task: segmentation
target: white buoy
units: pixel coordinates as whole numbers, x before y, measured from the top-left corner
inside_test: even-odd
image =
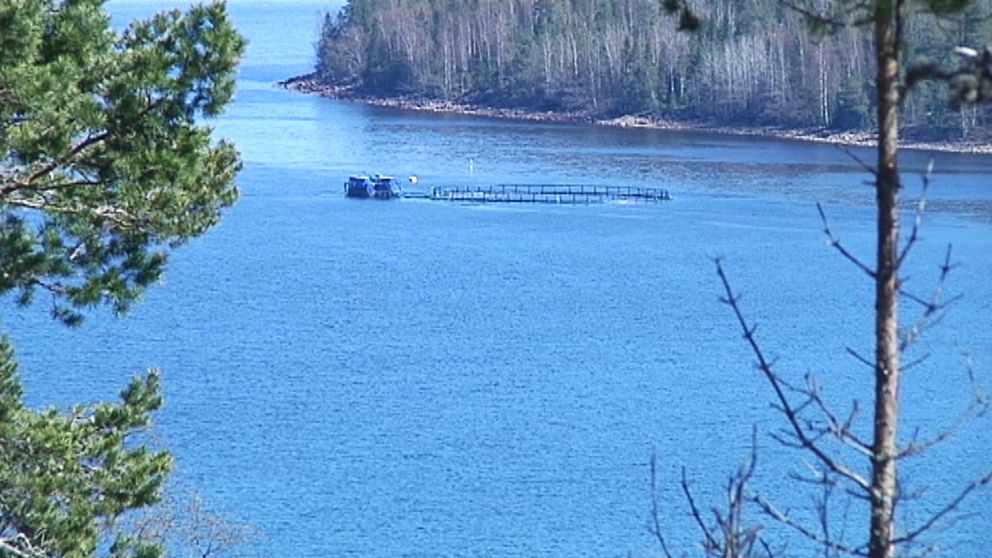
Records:
[[[409,178],[409,182],[412,184],[417,184],[417,183],[419,179],[417,175],[411,175]]]

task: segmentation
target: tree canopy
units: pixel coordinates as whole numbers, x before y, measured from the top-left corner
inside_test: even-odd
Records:
[[[119,35],[112,31],[101,0],[3,0],[0,4],[0,286],[0,295],[15,290],[22,305],[30,302],[40,288],[55,297],[55,315],[73,325],[80,320],[79,308],[109,302],[117,312],[124,312],[144,288],[160,277],[168,249],[202,233],[218,221],[221,209],[233,203],[237,195],[233,180],[241,162],[230,143],[212,143],[209,128],[199,123],[199,118],[217,115],[234,94],[234,68],[244,43],[228,22],[224,6],[216,4],[160,14],[147,21],[134,23]]]
[[[145,507],[155,503],[172,464],[170,454],[133,444],[133,438],[151,424],[150,414],[161,406],[159,376],[155,372],[136,378],[121,394],[122,403],[76,406],[65,414],[53,408],[38,412],[26,408],[21,401],[21,389],[11,348],[6,340],[0,339],[0,556],[81,558],[95,555],[100,542],[109,544],[111,556],[158,556],[158,548],[143,542],[125,532],[114,532],[114,519],[128,510]]]
[[[217,224],[221,212],[238,197],[234,179],[241,162],[232,144],[214,141],[205,120],[220,113],[233,96],[235,69],[245,44],[230,22],[222,2],[162,13],[115,33],[101,0],[0,0],[0,295],[7,304],[29,305],[40,292],[51,296],[54,317],[75,326],[85,309],[105,303],[118,313],[125,312],[145,288],[161,277],[169,251]],[[161,402],[158,372],[138,376],[121,394],[121,403],[36,411],[25,406],[13,351],[5,337],[0,336],[0,557],[85,557],[100,554],[149,558],[162,554],[160,541],[150,542],[117,527],[127,513],[156,503],[173,462],[167,452],[147,448],[141,436]]]
[[[818,2],[768,0],[692,2],[677,0],[470,0],[447,2],[411,0],[350,0],[340,14],[327,16],[317,49],[317,74],[321,81],[372,96],[408,95],[527,109],[562,111],[598,117],[631,114],[731,124],[869,131],[875,125],[874,58],[870,36],[847,24],[870,19],[870,2],[838,0]],[[904,35],[907,60],[955,63],[947,44],[983,44],[992,39],[992,22],[985,16],[992,8],[988,0],[969,2],[934,0],[919,3],[925,12],[908,20]],[[941,88],[923,83],[905,100],[903,126],[915,138],[982,138],[990,114],[984,109],[949,110]],[[814,21],[789,5],[825,11],[834,17]],[[699,27],[691,36],[678,30]],[[669,11],[678,11],[675,25]]]

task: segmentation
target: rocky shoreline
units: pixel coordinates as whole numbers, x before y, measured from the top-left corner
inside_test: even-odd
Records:
[[[681,131],[693,131],[742,136],[753,136],[832,144],[846,146],[872,147],[876,144],[874,134],[859,132],[838,132],[819,129],[791,129],[764,127],[713,126],[707,123],[675,121],[653,117],[628,115],[609,119],[594,118],[584,114],[574,113],[527,111],[410,97],[371,97],[355,93],[353,88],[321,84],[310,73],[278,82],[277,86],[293,91],[330,98],[358,102],[369,105],[437,113],[449,113],[542,122],[584,123],[625,128],[639,128]],[[925,142],[903,141],[900,145],[906,149],[926,151],[983,154],[992,154],[992,144],[968,142]]]

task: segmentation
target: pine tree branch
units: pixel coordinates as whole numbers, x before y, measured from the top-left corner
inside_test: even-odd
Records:
[[[5,205],[44,212],[52,214],[93,217],[122,229],[131,229],[142,226],[144,222],[139,218],[119,208],[109,206],[91,207],[85,207],[81,206],[73,207],[49,203],[44,200],[15,198],[3,201]]]
[[[73,161],[91,148],[113,138],[114,134],[109,130],[104,130],[98,133],[92,133],[69,149],[62,157],[58,157],[36,167],[23,179],[10,181],[6,186],[0,187],[0,203],[8,203],[4,198],[15,191],[27,189],[49,189],[45,187],[38,187],[35,183],[60,168],[71,165]],[[164,103],[165,98],[148,100],[146,106],[135,116],[137,122],[143,120]],[[98,180],[95,184],[103,184]]]
[[[57,169],[65,166],[88,149],[109,139],[112,135],[108,130],[97,134],[90,135],[75,145],[63,156],[52,160],[33,169],[24,179],[11,182],[0,189],[0,201],[11,193],[20,190],[33,187],[35,182],[53,172]]]
[[[857,18],[847,19],[831,16],[823,12],[809,8],[798,3],[793,0],[780,0],[785,7],[799,14],[815,25],[828,28],[831,33],[835,32],[847,27],[857,27],[869,24],[874,22],[874,15],[868,11],[869,4],[864,2],[858,2],[851,11],[862,10],[870,13]]]
[[[12,537],[0,538],[0,549],[4,555],[8,553],[15,558],[50,558],[47,553],[33,546],[28,537],[21,533]]]

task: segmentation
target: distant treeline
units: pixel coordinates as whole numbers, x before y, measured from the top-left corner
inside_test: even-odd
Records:
[[[848,29],[822,36],[812,33],[801,15],[778,0],[708,0],[694,4],[705,25],[696,33],[678,32],[678,19],[665,13],[660,0],[350,0],[340,13],[326,16],[318,46],[317,76],[326,84],[351,87],[361,94],[383,97],[405,95],[502,107],[570,112],[596,116],[645,115],[731,124],[853,130],[870,128],[873,118],[871,34],[868,28]],[[911,44],[906,60],[927,60],[954,66],[953,46],[982,46],[992,38],[992,0],[974,1],[964,17],[950,19],[914,17],[905,34]],[[986,109],[947,109],[946,85],[926,83],[915,86],[904,107],[903,126],[913,137],[929,138],[987,138],[992,112]]]

